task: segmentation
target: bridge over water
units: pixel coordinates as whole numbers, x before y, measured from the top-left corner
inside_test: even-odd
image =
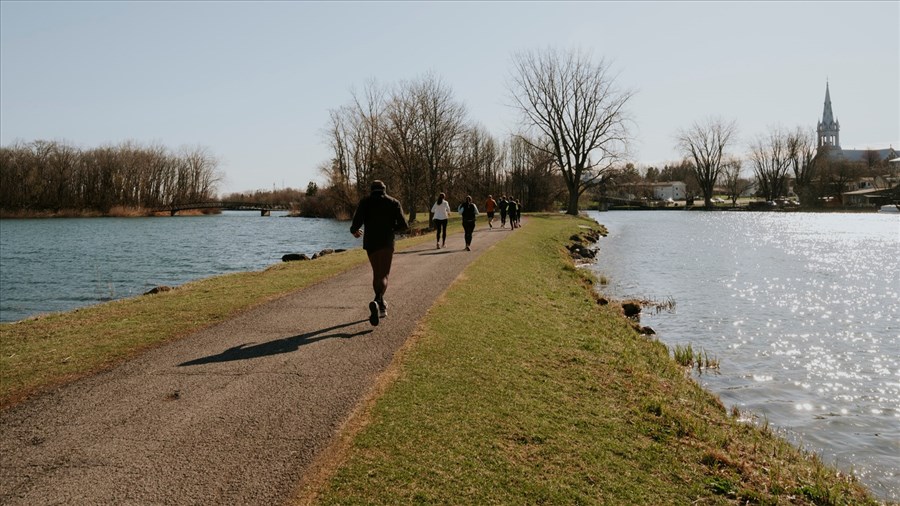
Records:
[[[623,206],[645,208],[652,207],[649,201],[636,199],[630,199],[607,196],[601,196],[599,199],[599,203],[601,210],[605,210],[612,206]]]
[[[271,211],[283,211],[290,210],[290,206],[283,204],[271,204],[240,202],[201,202],[174,204],[157,208],[152,211],[157,212],[169,212],[172,217],[178,212],[185,210],[213,209],[226,210],[255,211],[260,211],[261,216],[270,216]]]

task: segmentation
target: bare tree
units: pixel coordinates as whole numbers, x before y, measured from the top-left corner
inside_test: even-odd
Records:
[[[491,193],[498,183],[501,170],[502,153],[497,141],[482,126],[472,126],[466,130],[462,136],[458,147],[455,151],[458,156],[454,165],[457,170],[450,171],[447,175],[450,179],[447,186],[448,198],[453,202],[462,201],[466,195],[470,195],[474,198],[484,196]]]
[[[781,128],[777,127],[771,129],[767,135],[761,135],[752,143],[749,155],[760,191],[767,202],[785,195],[786,177],[791,166],[790,135]]]
[[[630,135],[625,107],[634,92],[619,90],[606,62],[592,63],[590,55],[577,51],[562,52],[554,49],[518,53],[513,59],[514,74],[509,87],[516,107],[522,112],[528,137],[536,140],[531,146],[550,155],[564,179],[568,191],[567,214],[577,214],[579,198],[587,190],[602,180],[603,174],[625,155]]]
[[[361,96],[353,93],[353,105],[351,125],[352,129],[351,134],[350,154],[353,165],[354,177],[356,185],[356,199],[362,198],[368,191],[368,185],[380,167],[379,153],[383,114],[385,106],[385,92],[374,80],[367,83]]]
[[[454,99],[452,91],[449,87],[431,73],[412,85],[416,103],[419,133],[416,137],[416,150],[423,165],[425,179],[424,192],[416,196],[418,204],[430,209],[429,202],[433,201],[448,183],[455,151],[465,131],[465,107]]]
[[[868,149],[863,152],[863,161],[869,170],[874,170],[879,167],[883,164],[883,162],[879,153],[877,150]]]
[[[370,81],[363,90],[362,95],[352,92],[352,103],[330,111],[329,123],[324,133],[332,150],[331,162],[324,170],[329,180],[333,198],[345,211],[352,211],[358,201],[368,190],[368,184],[375,178],[373,174],[379,170],[379,155],[384,103],[384,92],[375,81]]]
[[[19,210],[26,209],[30,202],[30,188],[28,184],[28,179],[31,168],[31,153],[29,147],[20,141],[18,141],[11,146],[0,148],[0,209],[7,210]]]
[[[350,113],[347,106],[329,111],[329,122],[325,129],[325,135],[331,151],[331,159],[320,168],[327,177],[335,199],[340,207],[348,209],[355,205],[355,193],[352,189],[355,185],[352,179],[352,173],[349,143],[351,142],[348,125]]]
[[[553,157],[547,153],[547,149],[537,150],[532,146],[538,142],[534,139],[527,141],[520,135],[510,137],[505,149],[507,153],[505,157],[507,180],[507,194],[520,200],[524,211],[544,211],[550,209],[564,192],[561,178],[556,170]]]
[[[741,177],[742,167],[742,161],[737,158],[732,158],[724,162],[721,177],[721,184],[726,190],[728,196],[732,203],[732,207],[735,207],[739,197],[753,185],[750,180]]]
[[[142,147],[130,140],[116,146],[106,146],[84,150],[60,142],[39,140],[0,149],[0,208],[12,211],[82,211],[107,213],[114,207],[149,210],[175,202],[200,202],[211,199],[220,177],[217,159],[204,147],[184,148],[175,156],[161,146]]]
[[[841,194],[849,189],[850,184],[867,174],[865,162],[855,162],[843,159],[837,159],[835,160],[828,160],[821,169],[822,178],[825,185],[825,191],[831,196],[838,199],[842,199]]]
[[[386,165],[385,170],[391,172],[391,178],[399,183],[399,187],[395,194],[409,213],[408,222],[415,222],[417,213],[416,204],[424,186],[426,176],[418,148],[420,141],[419,136],[421,132],[420,128],[417,98],[412,84],[404,83],[395,88],[392,92],[385,109],[384,126],[381,132],[381,144]],[[388,179],[385,175],[381,179]]]
[[[215,186],[220,178],[217,170],[219,161],[206,147],[200,146],[189,147],[185,146],[181,148],[179,158],[182,162],[179,166],[182,171],[179,175],[180,187],[178,193],[185,202],[202,202],[210,200],[214,193]]]
[[[694,174],[704,198],[705,206],[710,208],[714,187],[719,179],[729,145],[736,133],[737,128],[734,121],[728,122],[721,119],[709,118],[702,122],[696,122],[688,129],[680,131],[676,136],[677,146],[684,156],[692,161]]]
[[[53,143],[47,161],[47,182],[53,187],[48,189],[50,197],[49,203],[57,212],[61,209],[72,209],[76,207],[72,199],[73,193],[73,186],[78,166],[79,150],[69,145],[61,143]]]
[[[818,175],[818,167],[824,164],[824,159],[828,156],[827,152],[828,146],[824,146],[816,150],[816,139],[812,131],[806,130],[799,126],[789,134],[787,139],[789,156],[794,177],[794,188],[801,205],[808,206],[815,204],[817,196],[814,190],[814,182]]]

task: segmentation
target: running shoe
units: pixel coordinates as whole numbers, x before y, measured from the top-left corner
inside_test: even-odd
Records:
[[[379,308],[377,302],[373,300],[369,303],[369,307],[370,313],[369,321],[372,326],[377,326],[379,323]]]

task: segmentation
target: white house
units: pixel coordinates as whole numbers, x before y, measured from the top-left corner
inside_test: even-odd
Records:
[[[686,183],[679,181],[673,181],[669,182],[662,182],[652,183],[651,185],[653,192],[654,198],[661,200],[671,199],[676,201],[681,200],[685,200],[686,196]]]

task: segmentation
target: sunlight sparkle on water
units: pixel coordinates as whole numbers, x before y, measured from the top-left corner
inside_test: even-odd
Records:
[[[900,476],[900,444],[886,447],[884,441],[900,441],[900,241],[900,222],[895,217],[849,214],[608,212],[591,214],[611,232],[599,244],[605,277],[611,282],[601,290],[616,298],[676,299],[679,313],[654,317],[651,323],[659,340],[669,346],[691,344],[721,359],[719,374],[697,377],[701,384],[744,412],[749,409],[775,426],[787,429],[794,440],[863,478],[884,498],[900,501],[900,483],[890,477]],[[691,254],[681,256],[673,244],[686,245],[688,240]],[[709,252],[700,260],[695,251]]]

